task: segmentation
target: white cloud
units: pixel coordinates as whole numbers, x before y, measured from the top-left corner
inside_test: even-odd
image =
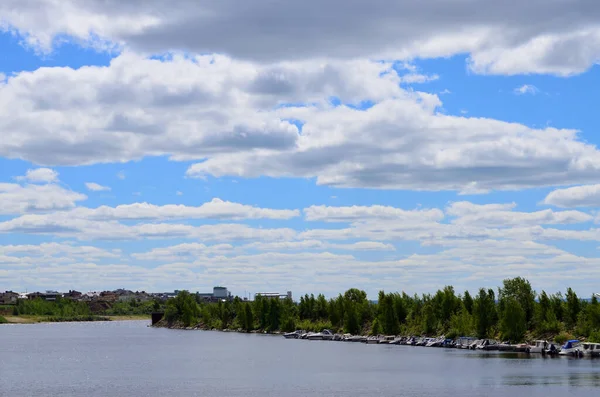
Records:
[[[119,171],[116,176],[117,176],[118,179],[124,180],[126,177],[126,175],[124,171]]]
[[[304,209],[305,217],[307,221],[344,222],[351,222],[368,219],[371,220],[383,219],[388,220],[392,219],[400,221],[405,220],[417,220],[415,219],[439,221],[444,218],[443,212],[438,209],[416,210],[404,210],[399,208],[377,205],[367,206],[334,207],[321,205],[322,206],[312,206]]]
[[[25,215],[0,223],[0,233],[36,234],[75,238],[79,240],[108,240],[115,241],[145,239],[199,239],[203,241],[226,241],[265,240],[289,240],[294,238],[296,234],[294,230],[287,228],[253,228],[244,224],[232,224],[222,223],[211,225],[194,226],[186,224],[160,223],[144,223],[132,225],[128,225],[114,221],[101,221],[67,216],[58,213],[46,215]]]
[[[445,213],[457,217],[451,221],[456,224],[473,226],[478,225],[489,227],[524,226],[534,226],[548,224],[569,224],[584,223],[593,220],[593,216],[584,212],[576,211],[553,211],[549,209],[532,212],[522,212],[512,211],[516,207],[515,203],[501,204],[489,204],[479,205],[468,202],[454,202],[447,209]]]
[[[88,190],[97,192],[98,191],[110,191],[111,189],[110,187],[101,185],[93,182],[88,182],[84,184]]]
[[[65,189],[58,185],[54,184],[38,185],[30,184],[23,186],[18,184],[0,183],[0,215],[7,215],[73,209],[78,201],[82,201],[88,199],[85,195]]]
[[[318,0],[280,2],[276,4],[268,0],[256,0],[247,8],[238,0],[211,1],[201,0],[192,2],[181,0],[172,2],[131,0],[125,3],[114,0],[96,2],[39,0],[33,5],[21,0],[7,0],[0,3],[0,11],[7,29],[21,34],[25,42],[41,51],[48,51],[67,36],[97,48],[110,48],[114,45],[150,52],[163,52],[176,48],[198,53],[216,52],[263,61],[299,59],[346,58],[366,56],[378,59],[403,59],[447,57],[457,54],[470,54],[469,66],[474,72],[499,74],[544,73],[567,75],[584,71],[596,63],[600,54],[600,37],[599,10],[595,3],[582,0],[533,1],[490,4],[488,0],[472,0],[457,2],[441,0],[427,0],[416,3],[406,0],[392,2],[382,0],[350,3],[339,0]],[[269,33],[265,35],[264,24],[269,24]]]
[[[183,194],[183,192],[179,191],[177,191],[176,194],[178,196],[182,196]]]
[[[439,75],[427,75],[415,73],[411,73],[401,76],[401,81],[404,83],[408,84],[412,84],[425,83],[437,80],[439,79]]]
[[[521,86],[514,89],[513,92],[518,95],[523,95],[528,94],[533,95],[538,94],[539,90],[536,86],[528,84],[525,84]]]
[[[31,169],[27,170],[26,175],[17,177],[16,179],[22,181],[26,181],[36,183],[50,183],[58,181],[58,173],[54,170],[47,168],[39,168],[35,169]]]
[[[39,257],[46,257],[44,258],[56,257],[63,258],[68,260],[73,258],[91,260],[89,259],[112,258],[119,258],[122,251],[118,250],[109,251],[91,246],[78,246],[73,244],[61,243],[53,243],[42,243],[38,245],[29,244],[27,245],[1,245],[0,249],[4,254],[16,256]]]
[[[600,152],[595,146],[582,141],[574,130],[534,129],[518,124],[489,119],[452,116],[438,113],[441,103],[439,96],[400,88],[401,78],[389,63],[360,61],[289,62],[265,65],[239,61],[220,55],[184,57],[177,54],[165,61],[145,59],[127,52],[112,60],[109,67],[49,68],[19,74],[0,87],[0,101],[5,113],[0,115],[0,130],[11,132],[0,144],[0,155],[45,164],[74,165],[135,160],[148,156],[168,155],[173,160],[203,160],[188,168],[187,175],[193,177],[215,176],[252,177],[264,176],[316,178],[317,183],[331,186],[431,190],[483,191],[578,183],[594,183],[600,180]],[[370,100],[375,105],[364,111],[348,106],[333,107],[328,100],[335,95],[345,104],[358,104]],[[310,107],[280,106],[291,103],[311,103]],[[302,134],[290,119],[302,121]],[[74,88],[65,94],[63,88],[66,81]]]
[[[554,190],[547,195],[543,201],[544,204],[560,207],[596,207],[600,206],[600,184],[594,185],[586,185]]]
[[[160,206],[147,203],[137,203],[120,205],[115,207],[103,206],[96,208],[79,207],[69,212],[67,216],[75,218],[94,220],[144,220],[179,219],[227,219],[231,220],[250,219],[289,219],[300,215],[300,210],[294,210],[261,208],[222,200],[218,198],[213,199],[197,207],[173,204]]]
[[[362,241],[346,244],[339,244],[316,240],[300,240],[298,241],[262,242],[251,243],[240,247],[241,250],[252,249],[262,251],[283,251],[288,250],[292,251],[317,250],[327,250],[331,249],[351,251],[395,251],[395,247],[391,244],[387,244],[374,241]]]

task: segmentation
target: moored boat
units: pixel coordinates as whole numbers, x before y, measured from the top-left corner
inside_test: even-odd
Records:
[[[306,332],[301,330],[296,330],[296,331],[285,333],[283,334],[284,338],[289,339],[298,339]]]
[[[574,340],[568,340],[561,348],[559,354],[560,355],[574,356],[579,357],[583,355],[582,350],[581,342],[578,340],[572,339]]]
[[[496,341],[488,339],[484,339],[480,341],[480,343],[474,347],[478,350],[490,351],[494,350],[498,350],[498,344]]]
[[[583,349],[582,352],[584,357],[600,357],[600,343],[592,343],[586,342],[582,344]]]
[[[475,341],[475,338],[471,337],[459,337],[456,341],[455,346],[456,348],[461,349],[468,349],[471,344]]]
[[[312,340],[333,340],[333,338],[334,334],[329,330],[325,329],[321,332],[317,333],[309,333],[307,337],[307,339]]]
[[[545,340],[535,340],[530,346],[530,353],[543,354],[545,353],[549,346],[549,342]]]

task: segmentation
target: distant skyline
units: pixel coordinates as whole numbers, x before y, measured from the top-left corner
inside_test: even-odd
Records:
[[[364,289],[373,300],[379,290],[428,293],[452,284],[458,293],[500,286],[504,277],[527,277],[536,291],[558,292],[571,287],[584,298],[599,292],[600,264],[600,156],[597,111],[599,101],[600,5],[582,1],[524,2],[448,1],[344,2],[337,0],[272,2],[264,0],[183,1],[12,1],[0,2],[0,187],[0,290],[131,289],[157,292],[184,289],[201,292],[221,284],[237,295],[262,291],[335,294],[352,287]]]

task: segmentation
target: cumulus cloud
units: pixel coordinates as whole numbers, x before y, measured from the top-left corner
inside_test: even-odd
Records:
[[[110,251],[91,246],[79,246],[74,244],[62,243],[53,243],[42,243],[38,245],[29,244],[23,245],[6,245],[0,246],[0,250],[7,255],[33,257],[57,257],[66,259],[75,258],[83,258],[87,260],[91,259],[110,258],[119,258],[122,252],[118,249]]]
[[[543,201],[544,204],[560,207],[596,207],[600,206],[600,184],[590,185],[577,186],[561,189],[554,190],[547,195]]]
[[[84,184],[88,190],[96,192],[101,191],[110,191],[111,189],[110,187],[101,185],[93,182],[88,182]]]
[[[45,164],[75,165],[135,160],[148,156],[169,156],[173,160],[200,160],[186,171],[189,177],[221,176],[250,177],[266,176],[315,178],[318,184],[342,187],[359,187],[473,192],[575,183],[593,183],[599,180],[600,152],[596,147],[579,139],[577,131],[551,128],[535,129],[519,124],[481,118],[470,118],[442,114],[438,111],[442,104],[439,96],[400,88],[401,79],[391,63],[364,61],[292,62],[264,65],[236,60],[220,55],[190,56],[174,55],[164,60],[148,59],[125,52],[106,67],[66,68],[48,68],[18,74],[0,87],[0,100],[5,114],[0,114],[0,129],[10,132],[0,144],[0,155]],[[364,111],[357,107],[365,101],[374,104]],[[343,104],[335,107],[329,100],[334,95]],[[62,90],[66,81],[74,88],[67,93]]]
[[[7,0],[0,5],[6,28],[21,35],[25,42],[41,51],[48,51],[66,37],[99,48],[125,47],[148,52],[164,52],[175,48],[198,53],[216,52],[229,54],[236,57],[264,61],[333,57],[346,58],[365,56],[380,59],[408,59],[470,54],[469,66],[474,72],[502,74],[531,73],[547,73],[567,75],[584,71],[597,62],[600,52],[600,10],[595,3],[583,0],[530,1],[492,4],[485,0],[469,0],[456,3],[442,0],[427,0],[416,3],[406,0],[391,2],[380,0],[348,3],[340,0],[289,1],[276,3],[266,0],[256,0],[250,6],[239,0],[197,1],[178,0],[168,4],[158,0],[146,1],[88,1],[66,0],[59,2],[48,0],[37,1]],[[263,28],[269,26],[268,34]]]
[[[166,205],[160,206],[147,203],[138,203],[119,205],[115,207],[103,206],[92,208],[79,207],[70,211],[67,216],[76,218],[92,220],[149,220],[172,219],[198,219],[202,218],[209,219],[231,220],[250,219],[290,219],[300,215],[299,210],[275,209],[263,208],[226,201],[214,197],[212,200],[196,207],[181,205]]]
[[[2,267],[11,272],[0,271],[0,279],[13,285],[29,279],[32,286],[45,280],[60,289],[63,274],[71,272],[70,283],[80,280],[85,286],[84,274],[96,277],[94,288],[101,286],[142,286],[146,289],[185,287],[200,289],[215,284],[225,284],[236,291],[272,286],[276,289],[309,292],[317,290],[334,294],[345,288],[358,285],[375,294],[379,288],[398,289],[392,282],[401,276],[409,292],[429,291],[443,285],[440,275],[456,275],[458,288],[499,284],[504,277],[525,276],[545,288],[556,284],[556,278],[575,270],[594,273],[599,264],[597,259],[578,256],[543,242],[561,240],[600,241],[600,229],[568,230],[539,226],[543,223],[560,225],[590,221],[591,215],[578,211],[551,211],[517,212],[515,203],[477,204],[463,201],[449,204],[446,209],[405,210],[387,206],[334,207],[315,206],[304,209],[305,217],[322,222],[342,222],[350,224],[345,228],[310,229],[300,232],[287,228],[262,228],[240,223],[221,223],[196,226],[182,223],[143,223],[149,219],[138,216],[120,219],[119,211],[104,218],[84,217],[80,209],[41,215],[25,215],[0,223],[0,233],[20,233],[83,240],[104,241],[149,240],[162,242],[146,251],[135,252],[129,257],[120,252],[71,243],[45,243],[41,245],[0,246]],[[406,241],[414,241],[425,247],[435,247],[434,253],[412,254],[401,248]],[[196,211],[203,206],[186,208],[179,212],[159,206],[155,211],[163,216]],[[358,259],[366,250],[385,255],[385,259]],[[237,204],[246,212],[255,207]],[[118,257],[121,265],[107,263]],[[171,240],[175,245],[161,246]],[[144,267],[136,266],[137,261],[143,262]]]
[[[59,210],[68,210],[74,208],[77,202],[85,200],[88,197],[80,193],[74,192],[55,184],[50,184],[40,185],[30,184],[23,186],[18,184],[0,183],[0,215],[22,214],[36,212],[43,212]]]
[[[16,179],[20,181],[26,181],[36,183],[50,183],[58,181],[58,173],[54,170],[47,168],[39,168],[35,169],[28,169],[25,176],[18,176]]]
[[[438,209],[416,210],[405,210],[389,206],[374,205],[372,206],[359,206],[337,207],[320,205],[322,206],[313,206],[309,207],[304,210],[306,221],[313,221],[338,222],[350,222],[367,219],[372,220],[383,219],[388,220],[392,219],[397,220],[407,220],[412,219],[431,220],[438,221],[444,218],[443,212]]]
[[[79,240],[109,240],[114,241],[148,239],[198,239],[206,241],[223,241],[268,240],[292,240],[297,233],[292,229],[286,228],[253,228],[244,224],[221,223],[212,225],[193,226],[188,224],[158,223],[141,223],[129,225],[115,221],[102,221],[73,217],[67,217],[62,214],[36,215],[29,214],[14,218],[0,223],[0,233],[14,233],[36,235],[53,235],[63,237],[75,238]]]

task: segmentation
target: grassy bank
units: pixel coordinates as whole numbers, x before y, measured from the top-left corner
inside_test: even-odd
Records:
[[[51,316],[29,315],[21,315],[17,316],[11,315],[0,317],[0,324],[4,323],[13,324],[32,324],[39,323],[62,322],[79,322],[102,321],[131,321],[150,320],[150,317],[146,315],[101,316],[97,315],[69,316]]]

